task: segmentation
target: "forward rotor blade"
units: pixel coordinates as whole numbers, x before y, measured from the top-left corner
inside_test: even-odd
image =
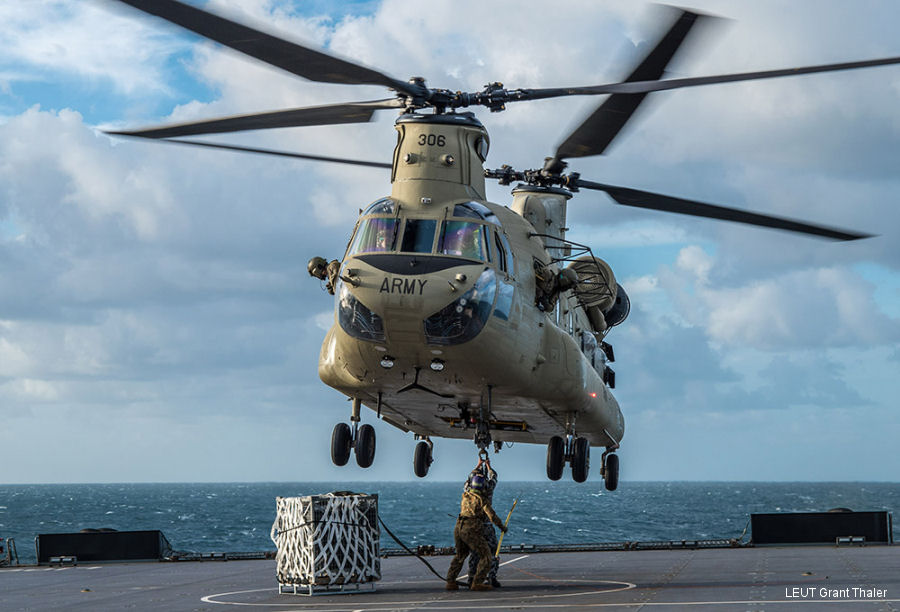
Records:
[[[287,127],[295,127],[369,122],[376,110],[402,107],[402,103],[395,98],[377,101],[337,104],[234,116],[208,120],[161,126],[137,130],[106,132],[115,135],[138,136],[148,138],[163,138]]]
[[[146,13],[159,17],[257,59],[312,81],[348,84],[362,84],[381,85],[412,95],[421,93],[418,88],[377,71],[277,37],[175,0],[118,0]]]
[[[846,241],[872,237],[872,235],[853,231],[816,225],[790,219],[750,212],[744,210],[720,206],[639,190],[578,179],[576,183],[578,187],[606,192],[613,200],[622,205],[722,220],[789,231],[799,233]]]
[[[602,154],[632,116],[646,96],[647,92],[637,94],[617,93],[610,96],[558,147],[555,157],[558,161],[565,158],[590,156]],[[681,11],[679,16],[661,39],[627,78],[625,82],[655,81],[662,77],[666,68],[697,21],[707,17],[688,11]]]
[[[389,163],[314,155],[259,148],[191,140],[163,139],[160,142],[203,147],[250,153],[326,162],[389,169],[393,166]],[[138,138],[145,138],[141,136],[121,134]]]
[[[900,64],[900,56],[877,59],[772,70],[700,77],[694,77],[656,81],[648,81],[626,82],[584,87],[521,90],[521,95],[516,99],[525,100],[542,99],[572,95],[627,94],[637,94],[714,84],[753,80],[827,72]]]

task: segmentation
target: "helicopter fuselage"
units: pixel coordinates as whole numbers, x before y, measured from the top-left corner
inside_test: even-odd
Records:
[[[470,115],[406,115],[396,122],[400,136],[394,158],[392,195],[374,203],[361,215],[344,257],[335,289],[335,321],[323,342],[318,371],[323,382],[378,412],[386,422],[421,436],[470,438],[478,410],[487,405],[492,438],[496,441],[545,443],[553,436],[576,432],[594,445],[616,448],[625,431],[622,414],[602,375],[605,359],[601,351],[586,350],[582,335],[592,331],[572,292],[561,293],[553,309],[537,304],[537,270],[556,270],[543,235],[564,232],[565,200],[554,190],[522,194],[511,209],[486,201],[482,162],[489,146],[484,128]]]

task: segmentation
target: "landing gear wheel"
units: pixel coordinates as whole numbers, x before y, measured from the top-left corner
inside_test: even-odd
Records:
[[[547,471],[547,475],[549,479],[555,481],[560,479],[562,475],[565,463],[564,454],[564,440],[559,436],[552,436],[548,442],[546,467]]]
[[[376,445],[375,430],[370,424],[364,424],[359,428],[355,447],[356,459],[358,465],[363,468],[367,468],[371,466],[374,460]]]
[[[581,483],[586,481],[589,473],[589,463],[590,447],[587,438],[579,437],[574,440],[574,449],[571,466],[572,466],[572,477],[575,482]]]
[[[345,423],[338,423],[333,430],[331,445],[331,457],[334,464],[338,466],[345,466],[350,458],[352,437],[350,427]]]
[[[429,443],[425,441],[419,441],[415,447],[414,458],[414,472],[416,476],[422,478],[426,476],[433,460],[431,456],[431,449]]]
[[[606,459],[605,473],[604,477],[605,483],[605,488],[610,491],[616,490],[618,482],[619,466],[619,457],[615,454],[610,454]]]

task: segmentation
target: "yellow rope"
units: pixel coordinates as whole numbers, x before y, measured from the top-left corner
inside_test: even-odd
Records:
[[[505,522],[504,527],[507,528],[510,520],[511,515],[517,504],[518,500],[516,497],[508,514]],[[505,531],[502,531],[499,539],[495,554],[495,557],[499,557],[500,552],[500,548],[502,544],[503,536],[505,535]]]

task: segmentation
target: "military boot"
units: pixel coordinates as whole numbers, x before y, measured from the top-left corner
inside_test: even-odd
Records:
[[[502,584],[498,581],[496,577],[492,577],[490,581],[490,585],[491,584],[493,588],[501,588]]]
[[[493,589],[493,586],[490,584],[474,584],[471,588],[472,591],[488,591]]]
[[[450,581],[446,582],[446,590],[451,591],[458,590],[459,588],[458,583],[454,580],[455,581]]]

